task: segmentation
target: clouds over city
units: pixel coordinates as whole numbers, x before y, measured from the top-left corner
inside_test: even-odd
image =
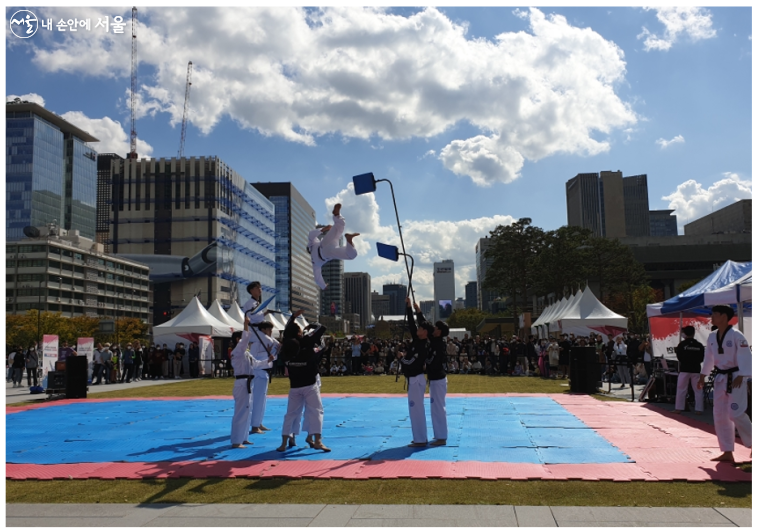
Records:
[[[499,225],[509,225],[516,219],[505,214],[487,217],[457,221],[417,220],[401,220],[406,252],[414,257],[414,278],[415,288],[421,299],[433,299],[432,263],[447,259],[454,260],[458,294],[464,296],[464,284],[474,279],[475,247],[479,239],[486,236]],[[362,233],[354,242],[360,255],[366,255],[374,270],[383,272],[380,276],[373,276],[372,281],[373,290],[385,283],[401,281],[405,283],[406,273],[402,256],[397,263],[376,257],[376,241],[402,248],[395,223],[395,216],[389,194],[367,194],[355,196],[353,182],[349,184],[335,196],[325,200],[325,210],[316,216],[319,223],[331,223],[331,210],[336,203],[342,203],[342,214],[346,220],[346,231]],[[346,271],[354,271],[350,262],[344,265]],[[378,205],[377,195],[385,207]]]
[[[665,149],[674,144],[681,144],[685,142],[683,135],[678,135],[670,140],[666,140],[663,138],[656,140],[656,144],[660,146],[661,149]]]
[[[751,179],[742,179],[737,173],[725,172],[723,178],[711,185],[706,190],[702,185],[693,179],[680,184],[673,193],[662,198],[664,200],[669,201],[669,208],[674,210],[677,217],[680,233],[685,224],[742,199],[752,199],[752,184]]]
[[[434,151],[445,168],[482,186],[509,182],[519,177],[525,160],[536,161],[558,153],[593,155],[610,149],[609,134],[637,123],[635,112],[614,91],[625,79],[625,62],[622,50],[591,29],[572,26],[564,17],[532,9],[516,13],[526,21],[526,31],[503,33],[492,40],[467,37],[467,26],[430,7],[407,17],[394,15],[383,8],[270,9],[260,8],[141,8],[138,44],[138,59],[152,77],[140,79],[139,114],[163,113],[175,125],[181,121],[188,59],[194,61],[193,88],[189,120],[208,135],[225,116],[233,119],[243,128],[308,145],[318,144],[322,135],[335,134],[348,138],[396,140],[432,138],[465,123],[480,131],[472,137],[455,139]],[[128,79],[130,36],[91,31],[62,36],[62,40],[47,38],[33,50],[33,62],[43,70]],[[43,8],[43,17],[64,18],[71,8]],[[79,18],[88,14],[77,8]]]
[[[665,26],[663,33],[659,36],[644,27],[637,37],[644,40],[644,47],[646,51],[667,51],[678,41],[684,37],[689,40],[696,41],[714,37],[718,34],[712,26],[712,15],[709,10],[701,7],[681,6],[677,7],[646,7],[645,10],[655,10],[658,21]]]

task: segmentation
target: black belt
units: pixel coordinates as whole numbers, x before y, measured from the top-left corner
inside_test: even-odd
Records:
[[[738,367],[734,367],[726,369],[722,369],[715,367],[716,374],[721,374],[728,375],[727,382],[727,393],[732,393],[732,389],[733,373],[740,370]]]
[[[317,252],[318,250],[318,255],[320,259],[320,260],[324,261],[326,260],[322,257],[321,250],[321,243],[318,247]]]
[[[247,379],[247,390],[250,395],[251,391],[251,382],[254,377],[253,375],[239,375],[235,377],[237,381],[238,380],[243,379]]]

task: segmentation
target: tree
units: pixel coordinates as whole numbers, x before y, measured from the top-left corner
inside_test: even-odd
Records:
[[[472,335],[474,335],[478,324],[484,319],[491,315],[475,308],[456,309],[448,319],[447,323],[450,328],[464,328]]]
[[[545,234],[543,230],[531,225],[531,218],[522,218],[508,226],[499,226],[491,233],[491,242],[486,254],[486,258],[492,258],[493,262],[486,275],[485,287],[496,291],[503,296],[511,297],[513,304],[520,300],[520,308],[526,310],[528,297],[533,288],[535,279],[535,263],[537,255],[544,245]],[[516,330],[518,325],[518,311],[513,315]]]
[[[614,271],[618,264],[615,259],[622,253],[627,257],[632,257],[630,249],[623,245],[617,240],[590,236],[587,243],[583,248],[583,256],[582,260],[585,265],[586,273],[586,277],[595,279],[599,282],[600,290],[599,300],[606,305],[610,292],[610,284],[616,275]]]
[[[592,235],[590,230],[574,226],[563,226],[556,230],[546,232],[535,262],[535,284],[537,293],[553,293],[560,299],[568,292],[573,293],[573,287],[583,285],[588,277],[588,261],[584,251],[590,247]]]

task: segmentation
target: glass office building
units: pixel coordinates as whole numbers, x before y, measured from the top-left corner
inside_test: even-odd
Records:
[[[95,239],[95,215],[97,176],[95,152],[85,143],[99,140],[39,105],[27,102],[11,103],[6,104],[6,238],[9,242],[24,239],[23,228],[27,226],[41,227],[54,222],[67,230],[78,230],[82,236]]]
[[[277,268],[276,280],[278,308],[283,311],[303,309],[305,318],[310,322],[315,322],[318,316],[319,290],[314,281],[311,257],[307,250],[309,232],[315,228],[316,220],[314,210],[291,183],[251,183],[254,187],[275,205],[276,256]]]

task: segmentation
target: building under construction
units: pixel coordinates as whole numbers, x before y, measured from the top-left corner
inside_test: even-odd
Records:
[[[253,280],[261,281],[264,300],[275,294],[275,209],[271,202],[216,156],[201,157],[125,159],[115,154],[100,154],[98,158],[97,221],[97,241],[103,244],[106,251],[148,264],[151,268],[151,280],[154,286],[153,301],[153,325],[165,323],[197,295],[206,307],[218,298],[225,307],[235,300],[242,306],[249,297],[244,287]]]

